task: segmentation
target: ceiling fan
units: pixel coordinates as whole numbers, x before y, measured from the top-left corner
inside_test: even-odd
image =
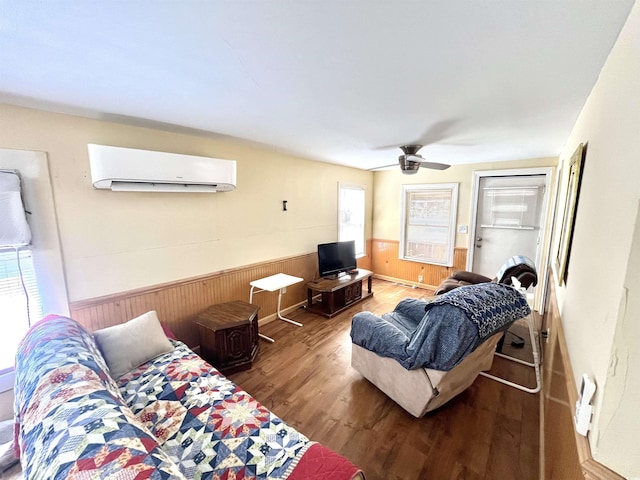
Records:
[[[404,145],[399,147],[404,153],[398,157],[398,161],[403,174],[416,174],[420,167],[438,170],[444,170],[450,167],[450,165],[441,163],[424,161],[423,157],[417,153],[424,145],[414,144],[410,145]],[[394,165],[386,165],[388,166],[378,167],[371,170],[376,170],[389,167]]]

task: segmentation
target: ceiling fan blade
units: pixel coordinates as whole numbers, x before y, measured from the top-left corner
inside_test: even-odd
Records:
[[[422,161],[421,160],[420,165],[422,168],[426,168],[438,170],[443,170],[447,169],[451,166],[450,165],[441,163],[433,162],[426,162]]]
[[[421,135],[416,143],[424,145],[439,143],[441,142],[453,134],[455,129],[456,125],[460,123],[460,118],[451,118],[443,120],[431,124]]]
[[[375,167],[373,168],[367,169],[367,171],[377,171],[382,170],[393,167],[397,167],[398,165],[397,161],[396,163],[388,165]]]

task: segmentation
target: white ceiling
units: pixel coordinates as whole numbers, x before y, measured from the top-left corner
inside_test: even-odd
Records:
[[[553,156],[558,155],[633,4],[633,0],[410,0],[154,1],[28,1],[0,0],[0,102],[172,129],[190,128],[265,144],[277,150],[319,160],[366,168],[394,163],[401,152],[395,146],[408,143],[430,143],[421,152],[426,160],[454,164]]]

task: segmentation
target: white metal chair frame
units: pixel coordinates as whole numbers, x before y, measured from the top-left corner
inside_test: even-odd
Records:
[[[485,372],[480,372],[479,374],[496,381],[520,390],[533,394],[538,393],[541,389],[540,356],[537,335],[534,324],[533,313],[531,309],[531,313],[526,317],[529,331],[532,348],[533,362],[529,362],[510,356],[496,352],[495,355],[520,364],[535,368],[536,383],[536,387],[532,388],[495,376]]]
[[[536,377],[536,388],[530,388],[493,375],[485,372],[480,372],[481,375],[520,390],[533,394],[538,393],[541,389],[541,379],[540,366],[539,351],[537,341],[537,336],[534,331],[532,315],[531,313],[527,318],[532,346],[533,362],[529,362],[497,352],[496,351],[495,355],[520,364],[534,368]]]

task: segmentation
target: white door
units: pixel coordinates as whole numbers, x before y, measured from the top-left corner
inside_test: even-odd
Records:
[[[525,255],[539,265],[540,250],[543,242],[542,229],[544,215],[546,174],[533,174],[532,175],[480,176],[477,188],[477,201],[475,225],[473,240],[472,271],[493,278],[507,259],[514,255]]]

